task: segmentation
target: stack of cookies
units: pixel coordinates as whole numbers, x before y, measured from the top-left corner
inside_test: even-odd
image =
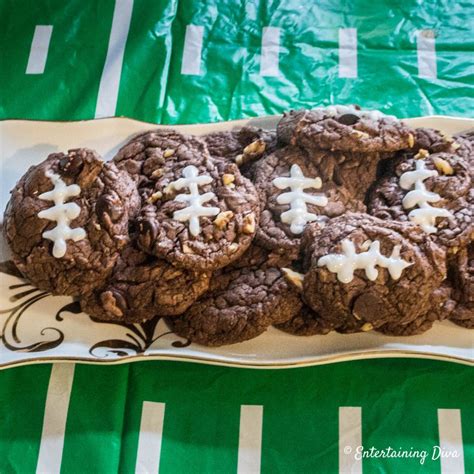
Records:
[[[376,330],[391,335],[412,335],[428,330],[435,321],[447,318],[464,327],[474,326],[474,205],[473,174],[474,138],[468,134],[450,137],[431,129],[413,129],[394,117],[349,106],[333,106],[328,108],[286,113],[273,133],[250,127],[196,137],[161,128],[133,137],[108,164],[90,149],[78,149],[50,155],[44,162],[29,169],[13,190],[5,215],[4,231],[18,269],[35,287],[55,294],[77,296],[84,311],[99,320],[137,323],[163,316],[174,332],[196,343],[213,346],[235,343],[256,337],[272,325],[291,334],[306,335]]]

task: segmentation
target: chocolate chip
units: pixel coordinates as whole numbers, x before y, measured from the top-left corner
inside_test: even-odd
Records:
[[[360,119],[360,117],[354,114],[345,114],[336,119],[338,122],[344,125],[353,125],[357,123]]]
[[[139,224],[139,230],[142,235],[142,238],[146,240],[148,242],[153,242],[155,241],[158,234],[158,227],[156,221],[146,220],[142,220]]]
[[[105,214],[109,216],[112,221],[117,221],[121,217],[123,210],[118,200],[115,200],[113,196],[109,195],[103,195],[97,200],[96,207],[96,212],[100,219],[103,220]]]
[[[386,303],[377,295],[370,293],[363,293],[357,297],[354,303],[352,311],[353,314],[357,319],[365,321],[375,321],[380,318],[387,312]]]
[[[80,155],[74,154],[75,155],[66,156],[60,160],[59,166],[65,176],[76,176],[80,174],[83,169],[84,165],[83,159]]]

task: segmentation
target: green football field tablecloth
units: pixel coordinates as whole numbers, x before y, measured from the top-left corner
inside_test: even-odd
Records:
[[[474,116],[474,2],[359,1],[267,1],[65,0],[0,1],[0,119],[78,120],[120,115],[161,124],[210,122],[279,113],[287,109],[337,103],[358,103],[404,117],[432,114]],[[381,359],[279,371],[237,369],[173,362],[144,362],[119,366],[40,365],[0,371],[0,473],[58,472],[69,473],[159,472],[164,473],[331,473],[344,472],[365,473],[474,472],[473,373],[470,367],[427,360]],[[364,446],[365,457],[359,461],[358,446]],[[438,445],[447,450],[440,459]]]

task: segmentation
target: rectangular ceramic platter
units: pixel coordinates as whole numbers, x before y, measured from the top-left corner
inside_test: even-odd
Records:
[[[94,363],[115,363],[149,359],[173,359],[245,367],[271,367],[278,368],[311,365],[355,359],[379,357],[425,357],[465,363],[473,363],[473,332],[445,321],[420,336],[394,338],[375,333],[343,335],[334,333],[325,336],[295,337],[272,328],[256,339],[239,344],[218,348],[208,348],[192,344],[187,346],[182,339],[170,333],[163,322],[124,326],[119,324],[95,323],[85,314],[78,312],[71,298],[46,296],[15,277],[1,272],[0,307],[0,367],[10,367],[15,365],[57,361],[80,361]],[[79,147],[93,148],[107,159],[111,159],[118,149],[134,135],[157,126],[123,118],[112,118],[99,120],[78,122],[64,122],[6,121],[0,122],[0,207],[2,213],[7,202],[10,190],[29,166],[43,160],[49,153]],[[412,125],[434,127],[451,134],[474,127],[474,120],[432,116],[406,120]],[[215,124],[180,126],[174,127],[179,131],[197,134],[227,130],[250,123],[244,120]],[[271,129],[276,127],[279,116],[251,119],[252,124]],[[8,260],[8,251],[2,241],[0,261]]]

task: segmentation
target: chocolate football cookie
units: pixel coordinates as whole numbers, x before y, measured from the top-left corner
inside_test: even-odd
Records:
[[[461,250],[451,262],[451,273],[450,278],[453,289],[452,296],[456,304],[454,309],[449,318],[453,322],[461,326],[468,328],[474,328],[474,241],[471,241],[467,247]]]
[[[134,183],[127,174],[118,170],[114,163],[104,163],[94,151],[86,149],[76,149],[63,153],[52,153],[45,161],[30,168],[13,189],[11,198],[5,212],[4,223],[4,233],[13,255],[14,262],[23,275],[41,290],[49,291],[54,294],[77,295],[101,286],[111,272],[121,250],[128,242],[128,222],[138,213],[140,202]]]
[[[277,136],[280,141],[287,144],[297,145],[309,151],[325,149],[335,151],[344,151],[369,153],[376,152],[391,152],[411,148],[415,142],[413,129],[407,126],[393,116],[388,116],[378,111],[361,110],[353,106],[331,106],[312,110],[292,111],[284,115],[277,127]]]
[[[323,181],[320,177],[321,173],[320,169],[309,157],[304,151],[296,147],[286,147],[276,151],[257,164],[255,171],[255,185],[259,195],[262,208],[256,239],[261,246],[279,253],[285,253],[293,259],[297,258],[299,253],[301,236],[306,225],[311,222],[324,222],[331,218],[342,214],[348,211],[361,211],[366,210],[364,204],[353,196],[344,185],[338,185],[333,181]]]
[[[142,322],[157,316],[172,316],[181,314],[208,289],[211,276],[210,272],[204,273],[199,273],[175,267],[166,261],[147,254],[131,243],[123,251],[114,268],[113,274],[108,280],[105,286],[91,293],[81,296],[81,307],[84,312],[100,320],[105,320],[129,322]]]
[[[223,160],[212,160],[204,143],[195,137],[189,137],[172,132],[158,130],[137,137],[120,151],[115,160],[119,166],[136,176],[143,202],[138,222],[138,243],[143,250],[178,266],[200,271],[214,270],[227,265],[240,256],[249,246],[255,234],[259,216],[259,205],[256,190],[250,181],[241,175],[237,165]]]
[[[210,291],[190,307],[186,313],[176,318],[171,318],[167,320],[172,330],[177,334],[199,344],[210,346],[218,346],[240,342],[253,338],[261,334],[272,324],[284,322],[291,318],[299,311],[302,304],[299,295],[287,281],[280,269],[273,267],[247,267],[220,273],[212,279]]]
[[[438,243],[452,252],[466,245],[474,233],[474,190],[468,161],[460,154],[443,152],[431,154],[423,149],[414,155],[404,155],[395,161],[391,173],[380,180],[374,187],[368,202],[369,213],[377,217],[405,222],[411,221],[418,225]]]
[[[445,252],[431,241],[427,235],[414,224],[383,221],[368,215],[349,213],[330,221],[323,227],[317,225],[307,226],[303,241],[303,250],[308,253],[306,260],[307,271],[304,278],[303,289],[304,299],[314,311],[340,332],[366,331],[391,323],[405,325],[428,313],[434,306],[432,295],[446,277]]]

